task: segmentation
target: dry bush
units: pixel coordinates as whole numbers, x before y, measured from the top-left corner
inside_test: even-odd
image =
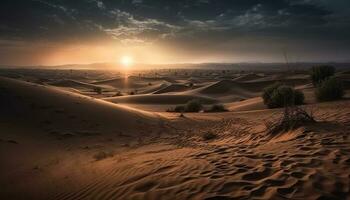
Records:
[[[268,133],[273,134],[278,134],[278,133],[287,131],[292,130],[309,123],[315,123],[316,121],[313,116],[313,112],[311,111],[309,112],[305,109],[301,107],[297,106],[288,106],[284,108],[284,111],[282,117],[276,120],[270,121],[266,121],[265,124]]]
[[[210,132],[205,132],[202,136],[203,140],[210,140],[214,139],[218,137],[217,134]]]

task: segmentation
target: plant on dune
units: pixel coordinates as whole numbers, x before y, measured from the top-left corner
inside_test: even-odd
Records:
[[[276,120],[267,121],[265,124],[268,133],[274,135],[283,132],[295,129],[308,123],[315,123],[316,121],[313,116],[312,112],[310,112],[310,113],[303,108],[299,106],[286,106],[284,110],[283,115],[280,119]]]
[[[323,66],[318,66],[312,67],[311,72],[311,77],[313,85],[316,86],[320,85],[321,83],[330,77],[334,75],[335,71],[335,68],[332,66],[325,65]]]
[[[324,81],[317,87],[315,92],[316,96],[319,101],[330,101],[340,99],[344,96],[344,89],[341,81],[336,79],[335,77],[332,77]]]
[[[102,88],[98,87],[95,87],[94,90],[97,94],[102,94]]]
[[[262,96],[263,100],[265,105],[269,105],[271,101],[271,97],[273,93],[278,87],[282,85],[281,83],[277,82],[273,84],[265,88],[264,88]]]
[[[228,111],[225,107],[224,105],[220,104],[216,104],[212,105],[210,109],[205,112],[224,112]]]
[[[119,91],[113,96],[123,96],[123,94]]]
[[[190,101],[189,101],[184,105],[178,105],[174,108],[170,108],[165,111],[169,112],[177,112],[181,113],[186,112],[198,112],[202,110],[203,106],[199,100],[194,99]]]
[[[210,132],[205,132],[202,136],[203,140],[211,140],[217,138],[217,134]]]
[[[185,106],[185,112],[197,112],[201,111],[203,107],[199,100],[193,99],[195,100],[192,100],[188,102],[187,103]]]
[[[179,105],[174,108],[174,112],[184,112],[185,110],[185,106],[183,105]]]
[[[93,158],[97,161],[99,161],[105,159],[109,157],[113,157],[113,153],[112,152],[108,152],[100,151],[93,155]]]
[[[179,105],[175,106],[175,108],[173,107],[167,109],[166,112],[176,112],[181,113],[185,112],[185,105]]]
[[[276,83],[264,89],[262,96],[263,100],[264,100],[264,104],[268,106],[268,108],[277,108],[294,105],[299,105],[303,104],[304,100],[304,94],[300,91],[296,90],[289,86],[281,84],[282,83]]]

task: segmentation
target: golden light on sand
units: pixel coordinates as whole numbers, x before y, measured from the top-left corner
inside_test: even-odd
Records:
[[[133,65],[134,61],[132,57],[128,56],[125,56],[121,57],[121,58],[120,62],[125,69],[127,69],[131,67]]]

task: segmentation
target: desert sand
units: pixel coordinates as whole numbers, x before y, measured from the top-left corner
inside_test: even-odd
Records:
[[[127,76],[105,72],[93,72],[11,71],[1,71],[0,84],[0,164],[0,199],[55,199],[59,200],[80,199],[258,199],[350,199],[350,126],[349,73],[341,71],[336,75],[343,80],[347,92],[343,100],[324,103],[316,102],[313,88],[307,72],[290,74],[275,72],[226,73],[224,77],[220,72],[181,73],[177,75],[160,72],[156,75],[133,75]],[[283,109],[267,109],[260,97],[263,88],[277,81],[286,83],[302,90],[306,96],[305,109],[312,111],[317,122],[303,125],[297,129],[273,135],[266,132],[266,125],[281,116]],[[230,111],[217,113],[186,113],[182,118],[178,113],[166,112],[168,108],[183,104],[192,99],[200,99],[206,107],[220,102]],[[202,136],[213,132],[217,137],[207,140]],[[101,94],[96,94],[95,87],[102,88]]]

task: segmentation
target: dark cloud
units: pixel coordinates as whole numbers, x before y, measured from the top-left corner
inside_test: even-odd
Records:
[[[280,48],[281,43],[295,46],[294,41],[303,41],[305,45],[299,44],[300,49],[309,44],[313,43],[320,47],[326,41],[331,44],[334,49],[349,52],[345,44],[350,44],[348,36],[350,32],[350,16],[349,11],[350,1],[346,0],[175,0],[75,0],[5,0],[0,2],[0,40],[5,41],[76,41],[97,38],[101,38],[113,40],[123,43],[139,43],[156,42],[184,47],[193,51],[200,50],[203,44],[207,45],[220,52],[220,48],[234,51],[249,43],[250,51],[261,51],[262,45],[271,44],[271,48]],[[232,48],[226,46],[232,43]],[[0,45],[9,45],[7,42]],[[255,41],[255,45],[251,41]]]

